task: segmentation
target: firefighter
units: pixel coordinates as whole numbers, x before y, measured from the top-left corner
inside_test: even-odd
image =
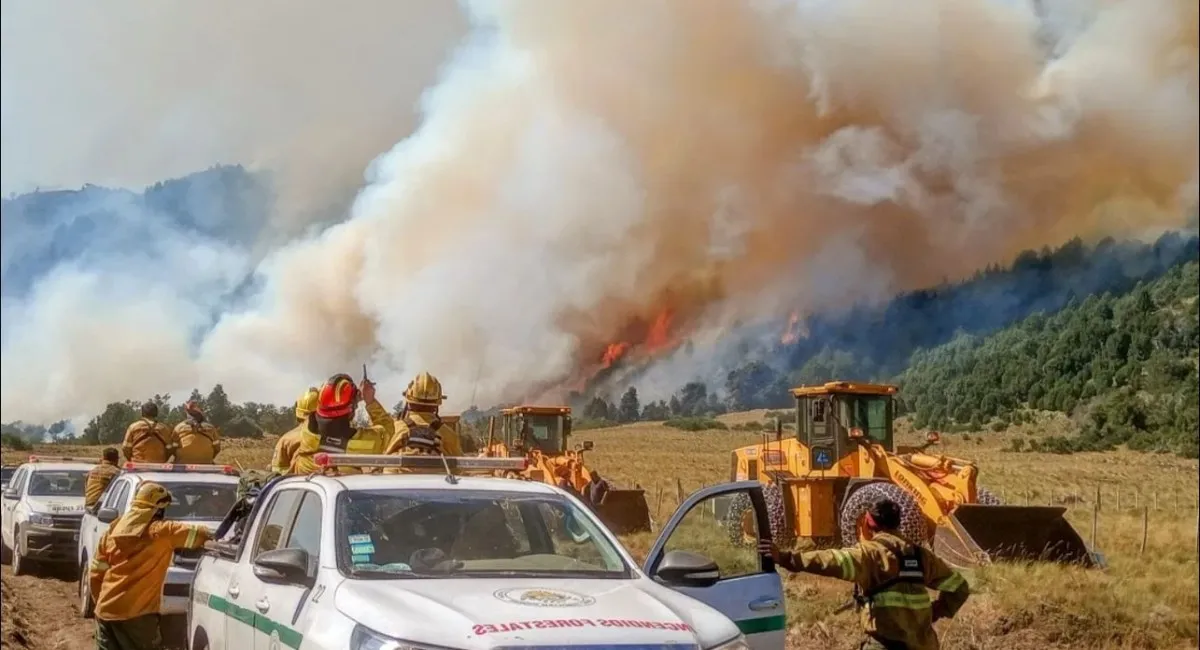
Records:
[[[122,451],[127,461],[147,463],[164,463],[173,458],[177,451],[178,444],[171,430],[164,424],[157,421],[159,413],[158,405],[153,402],[145,402],[141,408],[141,417],[127,428],[122,447]]]
[[[344,373],[330,378],[319,390],[316,409],[309,416],[298,447],[289,469],[291,474],[308,474],[318,470],[314,457],[319,452],[358,454],[382,454],[394,434],[395,422],[385,408],[376,400],[374,383],[364,378],[360,386],[356,386],[352,378]],[[371,421],[368,426],[357,427],[354,422],[356,406],[360,400],[364,402]],[[359,473],[355,468],[339,468],[340,473]]]
[[[396,426],[396,433],[386,451],[387,455],[417,455],[421,454],[459,456],[463,454],[458,435],[452,426],[443,422],[438,415],[439,406],[445,398],[440,382],[428,372],[421,372],[410,382],[403,395],[405,403]]]
[[[871,538],[850,548],[796,553],[780,552],[771,541],[760,542],[760,551],[771,556],[778,565],[790,571],[811,573],[835,578],[854,583],[861,624],[866,637],[859,648],[874,650],[937,650],[940,644],[932,624],[939,619],[953,617],[969,597],[969,588],[963,577],[930,551],[905,540],[898,533],[902,515],[900,507],[892,501],[884,500],[874,504],[865,516]],[[937,598],[931,599],[927,589],[938,591]]]
[[[300,445],[303,434],[307,426],[309,415],[316,410],[318,402],[319,392],[316,387],[309,387],[303,395],[297,399],[295,405],[296,427],[280,436],[276,444],[271,466],[271,472],[278,474],[286,474]]]
[[[109,484],[120,471],[117,465],[119,461],[118,450],[112,446],[103,450],[101,462],[88,472],[85,485],[85,509],[90,512],[95,512],[95,507]]]
[[[220,430],[206,419],[198,403],[190,401],[185,404],[186,419],[175,427],[174,434],[179,446],[176,455],[177,462],[185,464],[212,464],[221,450]]]
[[[173,500],[168,491],[157,483],[145,482],[139,488],[127,512],[114,520],[99,540],[96,555],[89,568],[89,587],[95,599],[96,638],[98,650],[160,650],[162,646],[159,623],[159,612],[165,578],[176,549],[198,549],[210,538],[206,526],[164,520],[165,510]]]

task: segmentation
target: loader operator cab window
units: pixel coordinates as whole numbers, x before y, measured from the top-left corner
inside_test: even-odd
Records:
[[[888,449],[892,448],[891,398],[887,396],[847,396],[846,401],[849,418],[849,426],[853,428],[860,428],[871,441],[879,444]]]
[[[541,450],[544,454],[553,455],[560,453],[564,448],[562,432],[561,417],[554,415],[523,415],[516,418],[514,422],[515,437],[530,447]]]

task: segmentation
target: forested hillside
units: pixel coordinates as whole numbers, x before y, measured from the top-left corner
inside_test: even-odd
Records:
[[[1200,267],[1195,260],[1175,267],[1162,277],[1123,294],[1108,293],[1073,302],[1052,315],[1037,314],[990,336],[961,336],[945,345],[916,353],[901,379],[907,405],[915,415],[915,425],[939,427],[967,424],[974,428],[990,424],[999,430],[1031,409],[1072,413],[1082,425],[1080,437],[1053,437],[1035,442],[1035,446],[1054,451],[1102,450],[1124,443],[1135,449],[1171,451],[1196,458],[1200,444],[1200,378],[1198,372]]]

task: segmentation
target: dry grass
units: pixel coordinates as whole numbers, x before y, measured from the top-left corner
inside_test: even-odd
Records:
[[[1116,648],[1196,648],[1200,621],[1200,572],[1197,561],[1197,462],[1168,456],[1126,452],[1077,454],[1072,456],[1004,452],[1011,437],[1028,435],[1029,425],[1009,432],[943,435],[942,452],[978,461],[982,483],[1011,503],[1066,504],[1069,518],[1086,540],[1090,537],[1093,501],[1100,486],[1099,546],[1109,562],[1108,569],[1087,571],[1069,567],[1002,565],[968,572],[976,594],[956,619],[939,624],[945,649]],[[653,422],[578,432],[576,439],[596,442],[588,461],[617,485],[645,487],[656,522],[666,521],[676,506],[678,483],[686,492],[729,479],[730,449],[759,441],[759,434],[733,431],[683,432]],[[791,647],[855,648],[856,622],[853,612],[831,613],[847,600],[850,588],[836,581],[808,576],[790,576],[787,581]],[[754,559],[730,544],[712,519],[695,513],[687,518],[687,535],[673,539],[671,546],[701,550],[729,569]],[[262,468],[270,460],[271,443],[232,441],[221,460]],[[651,533],[627,537],[624,541],[633,554],[643,556],[655,538]],[[98,448],[40,447],[41,453],[98,455]],[[762,412],[724,416],[727,425],[762,420]],[[1142,508],[1148,508],[1148,533],[1142,553]],[[919,437],[901,426],[901,443],[914,444]],[[1052,420],[1033,427],[1036,431],[1064,424]],[[5,450],[5,463],[25,456]]]

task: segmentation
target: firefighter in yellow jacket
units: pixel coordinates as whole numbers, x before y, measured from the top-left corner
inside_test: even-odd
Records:
[[[185,404],[186,419],[175,427],[174,433],[178,446],[176,462],[184,464],[212,464],[221,450],[220,432],[218,428],[206,420],[204,413],[197,402],[190,401]]]
[[[139,488],[127,512],[114,520],[99,540],[96,555],[89,566],[88,585],[95,602],[96,638],[98,650],[161,650],[162,642],[159,630],[159,612],[163,585],[175,550],[200,548],[210,536],[205,526],[164,520],[165,510],[172,500],[168,491],[157,483],[145,482]]]
[[[411,381],[404,393],[405,404],[396,425],[396,433],[386,451],[387,455],[416,455],[425,454],[453,456],[462,456],[462,450],[458,435],[452,426],[442,421],[438,414],[439,407],[446,396],[442,394],[442,386],[436,378],[427,372],[422,372]]]
[[[121,472],[117,465],[119,461],[118,451],[114,448],[110,447],[103,450],[101,462],[88,472],[85,484],[85,509],[90,512],[94,512],[95,507],[109,484],[116,475]]]
[[[271,471],[278,474],[286,474],[291,466],[294,457],[300,446],[302,438],[307,426],[309,415],[317,409],[319,392],[316,387],[309,387],[306,392],[295,402],[295,413],[297,426],[280,436],[276,443],[271,465]]]
[[[867,637],[859,647],[872,650],[937,650],[940,644],[932,624],[939,619],[953,617],[969,597],[969,588],[964,578],[931,552],[900,537],[901,511],[896,503],[885,499],[875,504],[865,515],[867,527],[873,536],[851,548],[793,553],[781,552],[770,542],[763,542],[759,549],[765,554],[770,554],[778,565],[790,571],[811,573],[835,578],[854,583],[861,624]],[[928,590],[936,590],[937,596],[931,600]]]
[[[333,375],[319,390],[316,410],[310,414],[289,471],[293,474],[306,474],[318,471],[314,456],[320,452],[356,454],[382,454],[395,432],[395,422],[386,409],[376,400],[374,383],[364,378],[360,387],[356,386],[352,378],[345,374]],[[357,404],[360,400],[364,402],[371,423],[365,426],[355,426],[354,419]],[[356,468],[337,468],[342,474],[359,473]]]
[[[164,424],[158,421],[159,412],[158,405],[153,402],[147,402],[141,406],[141,418],[128,426],[123,442],[122,451],[127,461],[147,463],[165,463],[176,454],[178,444],[171,430]]]

